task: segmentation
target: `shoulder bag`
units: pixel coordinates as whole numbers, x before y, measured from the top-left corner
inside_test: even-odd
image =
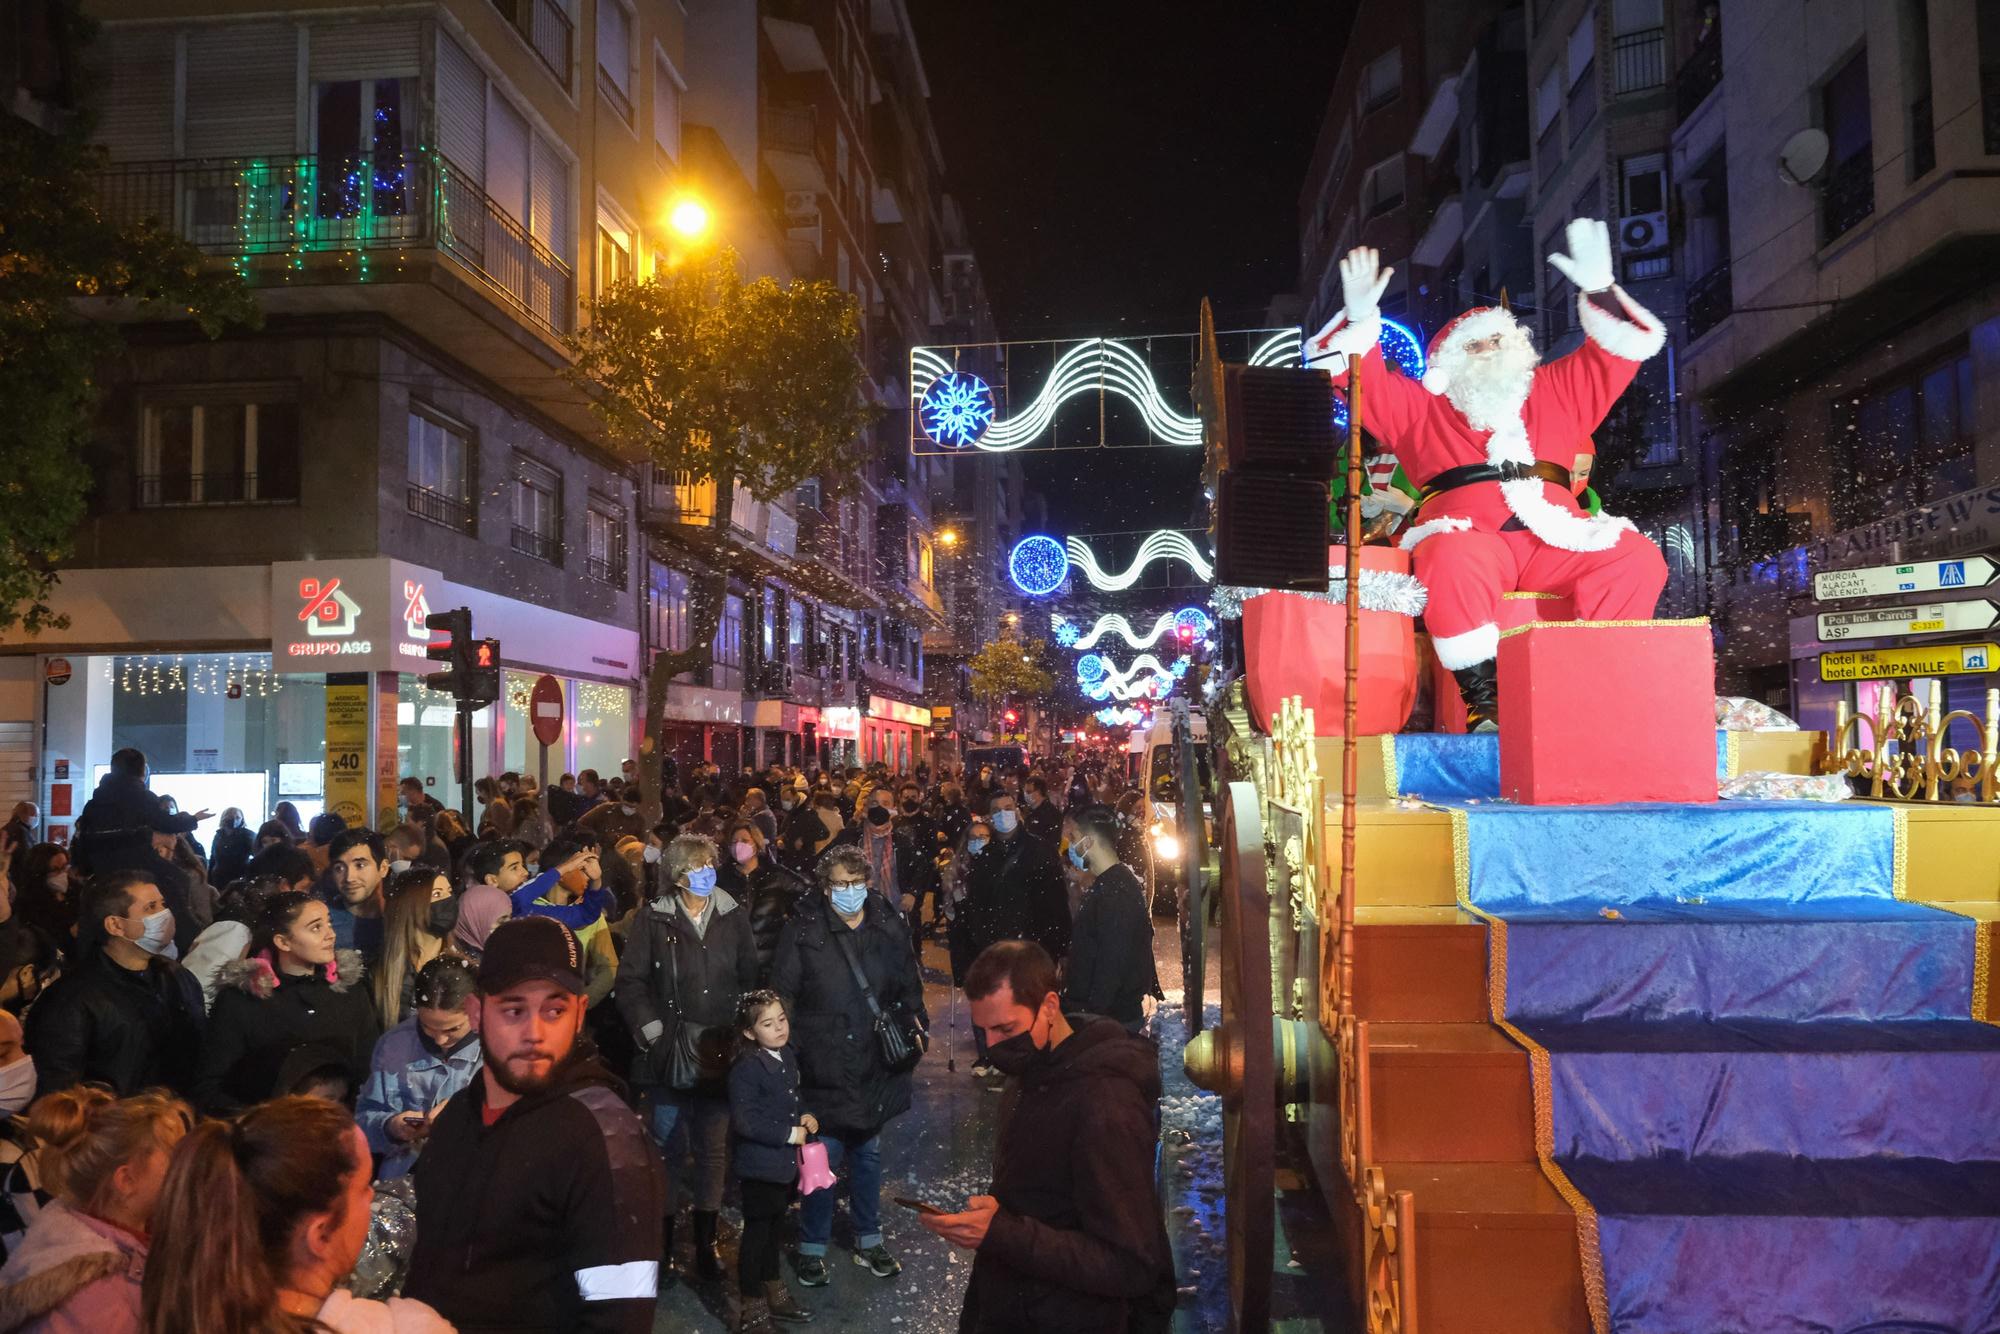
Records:
[[[915,1013],[899,1010],[891,1014],[882,1009],[847,939],[851,932],[829,930],[830,934],[846,961],[869,1009],[881,1059],[889,1074],[903,1074],[915,1068],[927,1048],[928,1034],[920,1018]]]
[[[717,1029],[696,1024],[687,1019],[680,998],[678,975],[679,941],[669,936],[670,962],[676,1017],[675,1027],[659,1060],[659,1074],[664,1084],[677,1091],[689,1091],[719,1083],[726,1079],[728,1067],[727,1030],[720,1030],[724,1040],[716,1040]]]

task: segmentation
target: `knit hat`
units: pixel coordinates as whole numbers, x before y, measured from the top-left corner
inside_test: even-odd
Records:
[[[1421,383],[1425,389],[1435,395],[1447,393],[1452,378],[1465,361],[1464,344],[1511,331],[1520,325],[1511,312],[1502,307],[1477,307],[1464,312],[1447,323],[1435,334],[1429,346],[1425,371]]]

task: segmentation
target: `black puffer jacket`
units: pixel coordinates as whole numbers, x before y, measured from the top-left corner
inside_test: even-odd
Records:
[[[795,916],[799,902],[813,891],[811,884],[796,872],[766,859],[750,877],[745,893],[757,958],[757,986],[763,986],[768,982],[777,945],[784,926]]]
[[[24,1043],[34,1059],[40,1093],[50,1093],[84,1081],[101,1082],[123,1097],[159,1084],[186,1094],[193,1086],[205,1020],[201,986],[191,974],[169,960],[154,958],[143,971],[133,972],[111,961],[99,951],[59,979],[27,1012]]]
[[[720,1055],[734,1046],[736,1008],[743,993],[757,986],[757,963],[750,916],[725,889],[712,893],[705,931],[698,936],[675,893],[644,904],[630,923],[617,971],[616,1004],[638,1048],[631,1075],[635,1085],[657,1085],[666,1077],[666,1059],[681,1023],[711,1031],[703,1045],[718,1058],[715,1085],[700,1090],[711,1096],[724,1096],[727,1068]]]
[[[870,1011],[835,936],[847,940],[882,1010],[913,1012],[927,1019],[920,976],[903,917],[873,892],[867,896],[859,929],[851,931],[832,911],[824,894],[814,893],[801,901],[797,917],[782,930],[769,984],[784,999],[792,1021],[792,1048],[798,1053],[804,1104],[824,1129],[871,1134],[911,1106],[911,1074],[891,1075],[882,1063]]]
[[[363,982],[362,960],[357,950],[338,950],[334,966],[339,980],[329,983],[322,969],[307,977],[279,976],[261,959],[247,958],[224,964],[218,975],[216,996],[193,1095],[199,1109],[225,1116],[285,1091],[276,1086],[289,1056],[306,1046],[322,1048],[344,1060],[356,1089],[367,1077],[380,1027],[377,1013]]]
[[[175,920],[175,946],[185,956],[201,927],[190,910],[190,892],[186,873],[154,852],[151,840],[153,832],[186,835],[197,826],[192,814],[168,815],[155,795],[137,778],[107,772],[79,815],[69,847],[77,869],[92,877],[119,870],[140,870],[151,874]]]
[[[1006,1089],[993,1164],[992,1192],[1001,1206],[976,1254],[960,1320],[961,1334],[1092,1334],[1167,1330],[1177,1286],[1153,1172],[1160,1091],[1157,1047],[1111,1020],[1077,1015],[1073,1034]]]
[[[1071,932],[1067,887],[1053,846],[1022,828],[1009,838],[996,837],[972,861],[963,913],[976,944],[972,954],[999,939],[1028,939],[1040,943],[1059,962],[1068,954]]]

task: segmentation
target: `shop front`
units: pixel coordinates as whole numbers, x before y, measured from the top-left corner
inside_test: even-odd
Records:
[[[897,774],[910,772],[919,760],[929,760],[931,712],[928,708],[877,694],[869,694],[861,748],[864,764],[881,763]]]

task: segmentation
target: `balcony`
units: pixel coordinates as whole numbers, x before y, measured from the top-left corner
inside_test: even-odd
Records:
[[[556,0],[493,0],[494,6],[510,23],[556,78],[566,93],[572,92],[572,73],[574,34],[574,23]]]
[[[559,534],[542,532],[515,524],[511,532],[511,546],[514,551],[554,565],[561,565],[562,545]]]
[[[1665,38],[1664,28],[1656,27],[1615,36],[1612,45],[1614,95],[1623,95],[1648,91],[1664,86],[1666,81]]]
[[[1686,300],[1688,338],[1690,342],[1698,339],[1729,316],[1733,309],[1733,290],[1730,267],[1726,262],[1689,283]]]
[[[1688,121],[1719,83],[1722,75],[1722,58],[1719,26],[1709,31],[1682,65],[1676,76],[1676,101],[1677,117],[1680,122]]]
[[[653,466],[641,494],[642,517],[649,523],[679,528],[715,529],[717,484],[712,480],[699,480],[688,472],[672,472]]]
[[[574,330],[575,292],[572,270],[449,161],[434,153],[406,159],[317,157],[187,160],[113,165],[96,174],[99,207],[109,222],[132,225],[149,219],[211,256],[228,259],[254,286],[395,282],[401,277],[407,251],[428,249],[449,255],[516,314],[557,339]]]
[[[592,579],[621,590],[627,587],[627,562],[622,556],[617,558],[600,555],[589,555],[586,560],[586,573]]]
[[[408,512],[433,523],[462,532],[471,533],[474,526],[474,511],[468,499],[452,495],[413,483],[408,485],[406,495],[406,507]]]
[[[298,478],[295,471],[283,476],[261,476],[254,472],[236,472],[141,474],[135,477],[135,504],[140,508],[198,507],[252,505],[295,504],[299,498]]]
[[[785,192],[831,193],[831,188],[819,155],[816,111],[811,105],[765,102],[759,111],[759,135],[763,156],[779,186]]]
[[[1871,145],[1863,145],[1844,161],[1829,170],[1822,187],[1821,209],[1823,244],[1831,243],[1857,226],[1873,213],[1873,161]]]

